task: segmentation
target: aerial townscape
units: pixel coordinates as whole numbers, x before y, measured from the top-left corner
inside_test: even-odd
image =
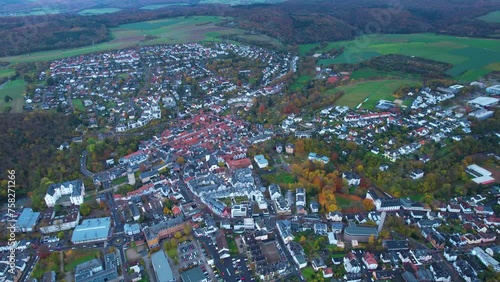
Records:
[[[0,0],[0,208],[0,282],[69,282],[348,281],[455,282],[500,281],[500,212],[500,3],[496,1],[417,1],[229,0],[143,0],[139,1],[57,0]]]

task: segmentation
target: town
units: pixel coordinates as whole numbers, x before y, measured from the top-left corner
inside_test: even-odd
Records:
[[[500,193],[497,151],[486,151],[476,157],[461,161],[447,171],[426,170],[436,155],[428,152],[482,136],[471,129],[473,122],[483,122],[495,115],[500,95],[500,86],[475,83],[445,87],[425,87],[405,96],[413,102],[406,105],[402,99],[378,101],[375,110],[329,105],[312,114],[291,113],[277,125],[253,124],[243,118],[260,97],[281,95],[287,76],[297,72],[299,58],[290,53],[280,53],[262,48],[225,43],[201,43],[143,47],[85,55],[53,61],[37,78],[48,82],[26,96],[25,111],[54,110],[66,113],[77,112],[85,123],[74,129],[82,134],[79,140],[69,140],[58,148],[64,153],[72,142],[81,142],[85,132],[99,128],[102,138],[139,133],[142,139],[136,150],[122,155],[111,154],[98,169],[87,164],[97,150],[95,143],[82,152],[80,162],[82,177],[47,183],[43,211],[19,205],[16,209],[15,273],[10,272],[10,246],[5,242],[0,243],[0,281],[197,281],[463,281],[482,281],[500,271],[500,248],[497,237],[500,220],[498,209]],[[438,200],[426,175],[444,178],[451,173],[457,179],[475,186],[477,193],[457,196],[450,184],[448,201]],[[401,194],[400,187],[379,188],[391,171],[399,171],[398,184],[426,183],[413,192],[422,196],[417,199]],[[377,159],[377,165],[361,163],[342,170],[356,150]],[[335,153],[327,147],[303,144],[320,143],[325,145],[348,144]],[[147,136],[141,130],[152,126],[161,127],[159,134]],[[475,90],[466,96],[458,94],[464,86],[473,86]],[[342,206],[341,200],[352,199],[355,208]],[[2,224],[8,224],[8,210],[2,213]],[[342,76],[329,70],[329,77]],[[284,175],[293,179],[284,181],[278,177]],[[92,179],[91,185],[86,185],[84,178]]]

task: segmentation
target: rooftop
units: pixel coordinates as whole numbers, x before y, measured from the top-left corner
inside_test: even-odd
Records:
[[[103,240],[108,237],[111,225],[111,221],[110,217],[105,217],[103,218],[87,219],[82,221],[82,223],[75,228],[73,232],[72,238],[72,242],[76,243],[90,241]]]
[[[189,270],[181,273],[181,278],[183,282],[196,282],[206,280],[206,279],[200,267],[196,267],[194,268]]]
[[[24,208],[16,223],[17,227],[23,229],[33,228],[35,225],[40,215],[40,212],[35,212],[30,208]]]
[[[157,277],[157,281],[160,282],[170,282],[175,281],[175,278],[172,272],[172,270],[166,257],[164,251],[159,251],[151,255],[151,258],[154,270]]]

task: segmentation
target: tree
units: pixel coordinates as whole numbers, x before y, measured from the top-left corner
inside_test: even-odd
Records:
[[[92,209],[92,207],[87,203],[83,203],[80,207],[80,214],[83,216],[87,216],[91,213]]]
[[[14,99],[10,96],[8,95],[7,94],[4,98],[5,103],[8,103],[12,101]]]
[[[60,239],[63,239],[65,237],[65,233],[62,231],[61,231],[57,233],[57,237]]]
[[[366,211],[370,211],[374,209],[375,207],[373,201],[369,199],[364,199],[363,201],[363,205]]]
[[[182,157],[178,157],[176,161],[178,164],[184,164],[185,163],[185,159],[181,156]]]
[[[174,238],[179,239],[182,237],[182,233],[179,231],[178,231],[174,234]]]
[[[165,206],[163,211],[165,215],[166,215],[170,214],[171,216],[172,212],[167,206]]]
[[[192,227],[188,224],[186,224],[183,229],[184,235],[186,235],[186,236],[190,235],[192,231]]]
[[[373,234],[368,238],[368,247],[370,250],[374,250],[373,249],[375,246],[375,238]]]

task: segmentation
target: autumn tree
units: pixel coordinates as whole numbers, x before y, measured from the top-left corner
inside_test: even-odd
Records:
[[[363,201],[363,205],[366,211],[372,211],[375,207],[373,201],[369,199],[364,199]]]
[[[92,209],[92,207],[87,203],[82,203],[80,206],[80,214],[83,216],[87,216],[91,213]]]

